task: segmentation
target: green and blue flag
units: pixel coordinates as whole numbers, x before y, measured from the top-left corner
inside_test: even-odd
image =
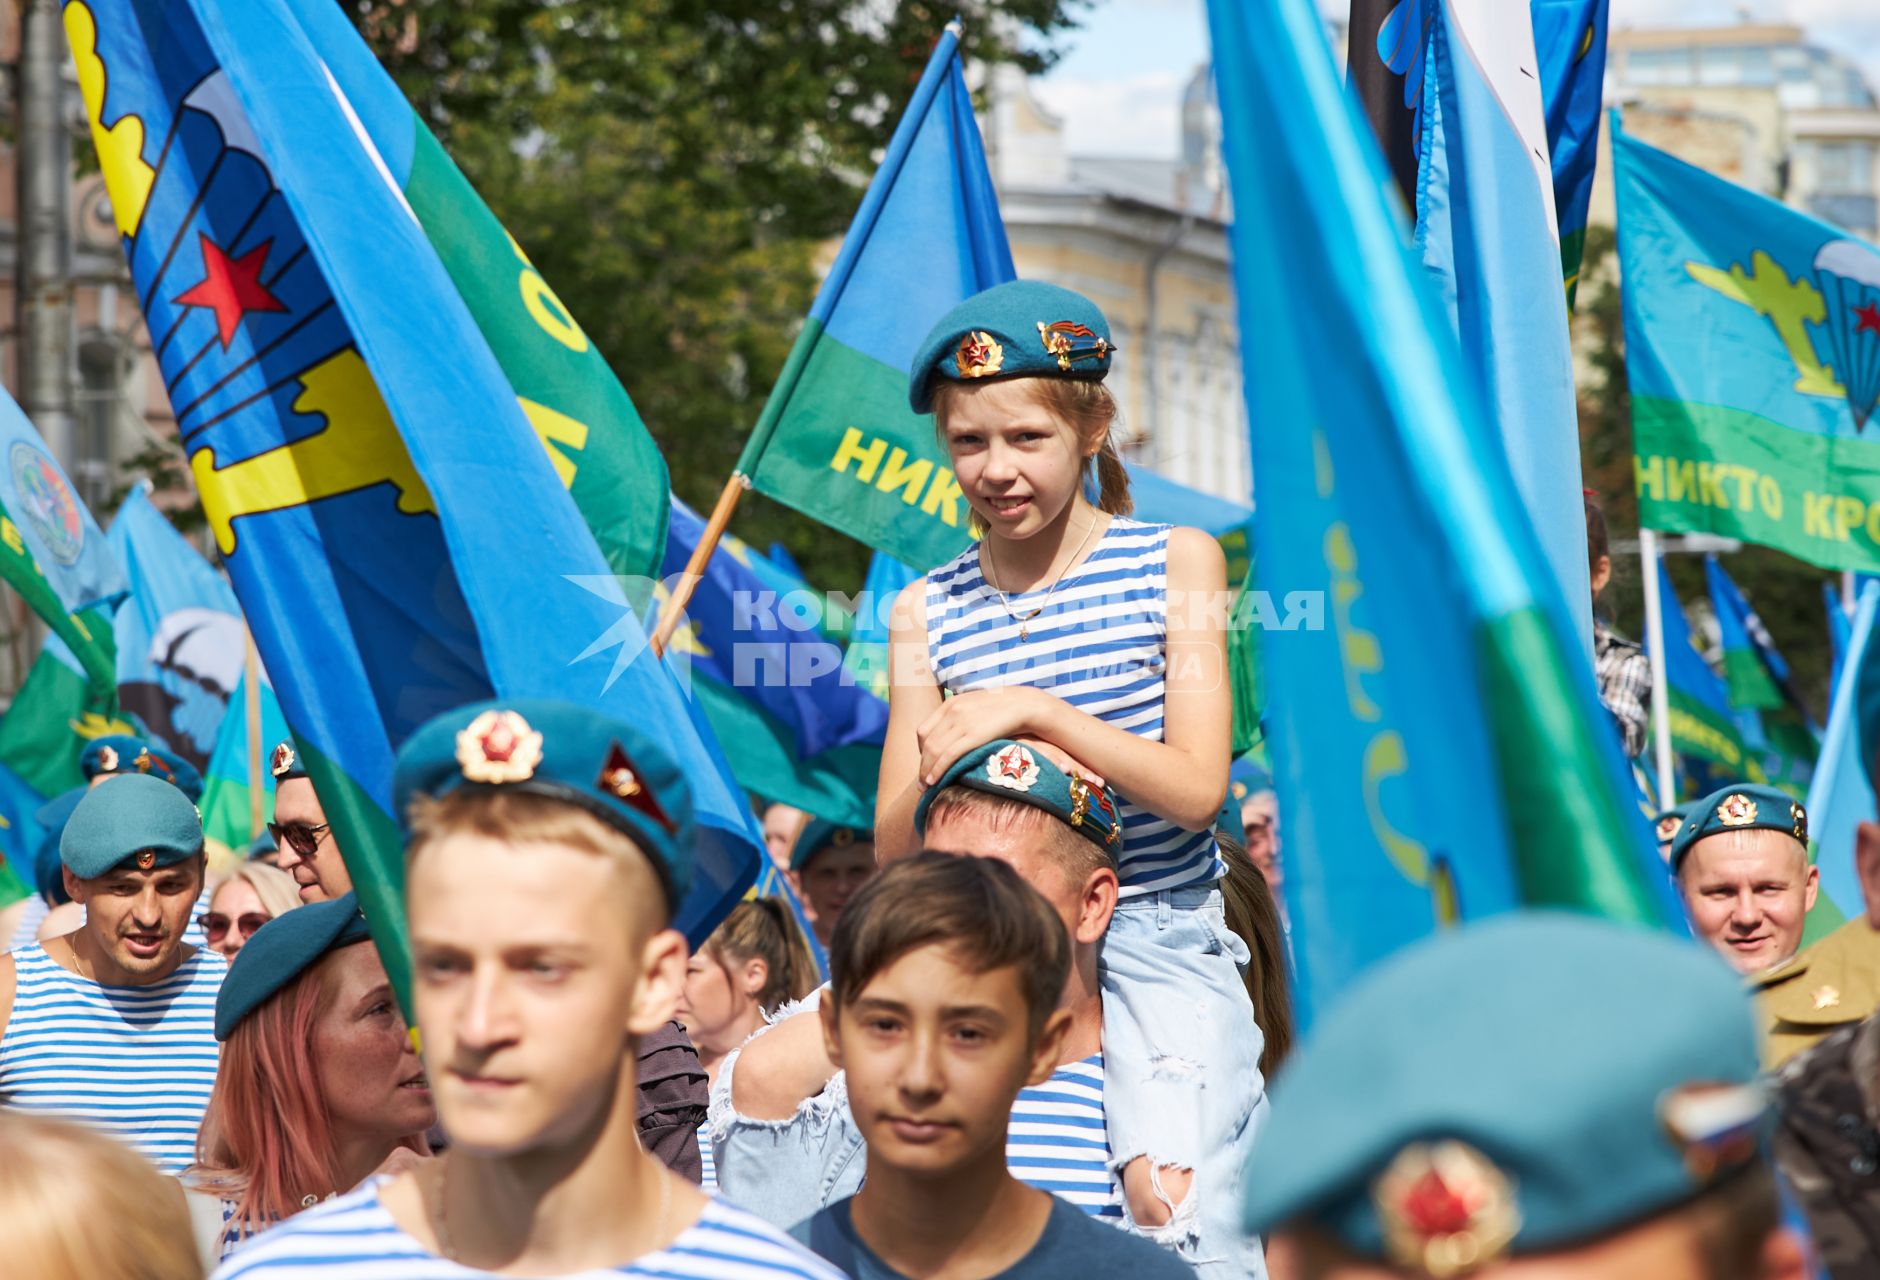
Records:
[[[1595,171],[1606,54],[1610,0],[1529,0],[1545,117],[1562,269],[1570,311],[1574,301],[1583,253],[1589,204]]]
[[[1682,917],[1638,804],[1621,749],[1504,455],[1470,386],[1449,314],[1386,199],[1386,176],[1354,103],[1342,89],[1312,0],[1208,3],[1235,213],[1232,238],[1251,433],[1260,580],[1324,593],[1326,626],[1264,633],[1268,737],[1288,833],[1287,893],[1301,1003],[1309,1016],[1371,964],[1448,922],[1543,904],[1677,930]]]
[[[601,445],[529,406],[573,416],[513,384],[479,304],[462,292],[449,260],[478,232],[466,185],[450,196],[420,190],[425,152],[409,114],[333,6],[295,0],[153,4],[140,0],[68,0],[64,15],[111,205],[206,516],[396,983],[408,976],[402,913],[402,848],[389,800],[393,752],[414,728],[442,710],[489,697],[555,697],[658,726],[693,787],[700,824],[693,888],[674,922],[699,942],[752,882],[761,847],[754,821],[713,742],[650,647],[617,579],[622,551],[603,552],[575,475]],[[578,339],[514,251],[501,276],[525,316],[532,297],[563,332],[544,337],[573,357]],[[627,473],[612,503],[655,497],[663,551],[665,477]],[[452,199],[464,225],[418,211]]]
[[[1612,127],[1627,373],[1631,396],[1635,478],[1641,525],[1662,530],[1716,534],[1767,545],[1824,568],[1880,570],[1880,438],[1867,435],[1880,391],[1880,250],[1812,217],[1698,169],[1626,135],[1615,112]]]
[[[959,301],[1016,275],[959,55],[957,29],[949,25],[937,44],[736,468],[755,489],[922,571],[947,561],[968,545],[968,508],[929,415],[914,414],[907,401],[908,366],[933,323]]]
[[[1880,612],[1880,584],[1869,583],[1862,589],[1851,624],[1845,670],[1853,677],[1842,680],[1835,689],[1819,758],[1806,799],[1811,839],[1815,844],[1822,892],[1849,918],[1863,914],[1865,899],[1855,867],[1855,832],[1859,824],[1875,820],[1876,802],[1867,761],[1863,758],[1860,697],[1863,667],[1880,661],[1880,646],[1875,643],[1874,628]]]

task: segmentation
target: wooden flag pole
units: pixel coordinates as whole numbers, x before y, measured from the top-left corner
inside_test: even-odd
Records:
[[[728,526],[740,498],[750,487],[750,479],[741,473],[733,472],[719,496],[700,539],[659,616],[651,642],[654,655],[662,656],[703,575],[705,568]]]
[[[251,823],[250,834],[251,841],[259,834],[264,825],[262,772],[265,748],[261,741],[262,726],[258,653],[251,632],[244,626],[245,648],[244,669],[245,691],[245,714],[248,744],[249,789]]]

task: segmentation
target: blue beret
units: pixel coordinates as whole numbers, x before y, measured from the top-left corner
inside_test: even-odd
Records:
[[[1233,797],[1231,791],[1216,818],[1214,825],[1215,831],[1244,847],[1246,842],[1245,826],[1241,816],[1240,802]]]
[[[252,840],[247,853],[247,859],[252,860],[266,854],[278,851],[278,844],[271,830],[265,827]]]
[[[1541,1253],[1595,1238],[1683,1203],[1758,1158],[1765,1117],[1755,1020],[1740,978],[1709,950],[1686,939],[1561,913],[1515,913],[1436,935],[1379,964],[1319,1020],[1274,1086],[1271,1114],[1246,1173],[1246,1228],[1261,1233],[1290,1222],[1312,1221],[1364,1257],[1388,1259],[1420,1275],[1433,1257]]]
[[[928,811],[937,795],[951,785],[959,785],[1038,807],[1064,822],[1114,858],[1121,848],[1120,817],[1113,792],[1062,770],[1042,754],[1025,745],[1009,739],[999,739],[964,754],[918,801],[914,816],[915,832],[924,835]]]
[[[95,738],[88,743],[81,755],[80,767],[87,782],[101,775],[135,772],[139,771],[134,761],[148,750],[148,744],[141,738],[129,735],[113,734]]]
[[[35,888],[49,904],[58,905],[71,900],[64,887],[60,843],[64,829],[78,803],[88,793],[89,785],[80,785],[43,804],[35,815],[42,834],[34,859]]]
[[[792,849],[790,870],[802,870],[816,854],[829,847],[844,847],[857,843],[872,843],[874,835],[871,830],[846,826],[815,817],[801,831]]]
[[[1768,785],[1738,784],[1725,787],[1688,806],[1668,854],[1670,866],[1675,871],[1693,846],[1707,836],[1731,830],[1777,830],[1790,835],[1806,849],[1808,830],[1805,809],[1785,793]]]
[[[1040,375],[1100,382],[1109,372],[1115,348],[1105,316],[1093,302],[1078,293],[1042,282],[1019,280],[994,286],[959,303],[938,322],[921,345],[910,368],[909,401],[916,414],[933,411],[933,378],[959,382]]]
[[[61,861],[81,880],[96,879],[132,858],[142,870],[178,863],[203,851],[204,839],[200,817],[195,807],[177,787],[145,774],[125,774],[97,783],[80,798],[60,838]]]
[[[307,773],[292,740],[283,740],[275,745],[270,751],[269,760],[270,773],[277,784],[287,780],[308,778]]]
[[[144,764],[140,767],[140,771],[162,779],[177,787],[194,804],[200,803],[203,792],[203,779],[197,768],[181,755],[159,746],[153,745],[148,748]]]
[[[1273,788],[1273,780],[1270,772],[1250,758],[1243,756],[1233,761],[1230,770],[1229,801],[1237,804],[1252,795]]]
[[[656,737],[637,725],[573,704],[545,700],[521,699],[470,704],[434,718],[414,733],[397,752],[393,784],[395,810],[408,825],[410,802],[416,796],[442,797],[460,790],[512,789],[574,803],[627,835],[647,854],[669,895],[669,908],[682,901],[690,882],[695,831],[691,791],[679,765]]]
[[[269,921],[247,939],[230,964],[216,999],[214,1031],[217,1041],[225,1041],[239,1022],[332,950],[372,940],[355,893],[349,893],[337,899],[294,907]]]
[[[1673,840],[1688,813],[1692,807],[1691,803],[1671,807],[1659,812],[1654,821],[1654,831],[1659,844]]]

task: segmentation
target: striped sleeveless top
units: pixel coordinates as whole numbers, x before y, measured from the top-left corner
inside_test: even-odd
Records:
[[[1010,614],[982,575],[976,545],[928,575],[925,597],[929,656],[937,684],[948,693],[1019,686],[1042,688],[1097,719],[1157,742],[1164,740],[1168,526],[1115,517],[1084,561],[1067,572],[1046,604],[1048,588],[1009,597]],[[1188,832],[1119,797],[1124,839],[1118,867],[1123,896],[1210,885],[1226,871],[1210,831]],[[1042,604],[1044,610],[1025,625],[1025,639],[1011,614],[1024,615]]]
[[[1061,1065],[1044,1084],[1023,1088],[1015,1101],[1009,1123],[1006,1153],[1009,1171],[1022,1182],[1066,1200],[1091,1216],[1121,1226],[1124,1221],[1122,1189],[1111,1169],[1104,1106],[1103,1056],[1100,1052],[1086,1059]]]
[[[290,1218],[233,1254],[213,1274],[214,1280],[314,1277],[323,1280],[472,1280],[495,1274],[465,1267],[436,1256],[398,1226],[379,1198],[384,1179],[374,1179],[353,1191]],[[582,1272],[582,1277],[625,1277],[634,1280],[843,1280],[842,1273],[762,1220],[714,1196],[697,1221],[666,1248],[619,1267]]]
[[[215,952],[198,951],[162,982],[146,987],[106,986],[69,973],[37,945],[12,952],[18,977],[13,1009],[0,1040],[0,1105],[62,1117],[105,1131],[143,1152],[164,1174],[179,1175],[192,1162],[198,1130],[215,1080],[219,1050],[213,1034],[214,1004],[228,966]]]

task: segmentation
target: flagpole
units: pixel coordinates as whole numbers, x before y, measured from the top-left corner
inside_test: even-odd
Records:
[[[659,616],[651,642],[654,655],[662,657],[683,613],[703,576],[707,564],[728,526],[742,493],[750,487],[750,480],[740,472],[734,472],[721,492],[697,544],[694,548],[679,581],[674,584],[667,601]]]
[[[1644,599],[1647,642],[1651,657],[1651,707],[1654,735],[1655,775],[1660,808],[1669,808],[1675,800],[1672,747],[1668,708],[1668,683],[1663,621],[1663,607],[1659,587],[1659,552],[1655,531],[1641,526],[1639,542],[1644,583]]]
[[[244,624],[245,647],[244,666],[245,692],[245,713],[248,748],[248,765],[250,809],[250,840],[258,835],[264,825],[262,775],[263,745],[260,740],[262,731],[261,702],[259,691],[260,677],[258,653],[252,634]]]
[[[1851,619],[1856,607],[1856,576],[1854,570],[1844,570],[1841,575],[1841,592],[1843,612]]]

